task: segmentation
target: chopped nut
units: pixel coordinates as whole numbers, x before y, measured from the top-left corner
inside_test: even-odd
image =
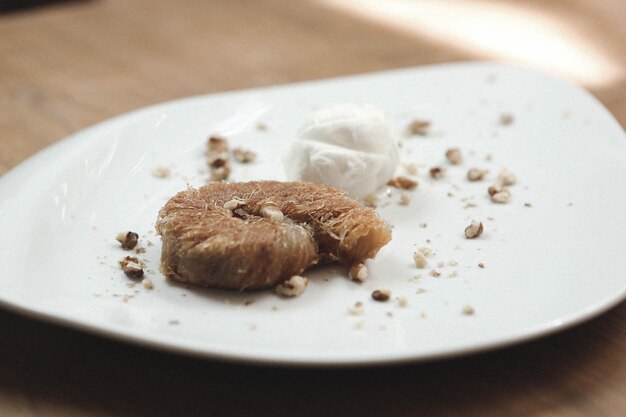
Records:
[[[462,310],[462,313],[465,315],[472,315],[476,312],[475,311],[473,307],[469,305],[465,305]]]
[[[153,282],[148,278],[144,278],[142,281],[142,286],[146,289],[153,289]]]
[[[118,261],[125,275],[131,278],[139,278],[143,276],[144,272],[142,268],[142,265],[138,258],[133,256],[127,256]]]
[[[350,279],[357,282],[361,283],[366,281],[368,277],[368,270],[366,266],[362,263],[358,263],[353,265],[349,269],[348,274]]]
[[[510,192],[506,189],[503,190],[492,195],[491,196],[491,201],[495,203],[501,204],[505,204],[509,202],[510,200]]]
[[[423,269],[424,268],[428,265],[428,262],[426,257],[422,252],[418,251],[416,252],[415,252],[413,256],[414,262],[417,268]]]
[[[405,307],[408,305],[408,302],[406,298],[404,297],[398,297],[397,299],[397,303],[398,307],[404,308]]]
[[[359,301],[360,302],[356,302],[353,307],[349,307],[348,309],[348,313],[351,315],[359,315],[363,313],[364,311],[363,303]]]
[[[206,160],[207,164],[211,169],[215,169],[220,168],[225,166],[229,164],[227,152],[222,152],[212,151],[206,154]]]
[[[153,177],[160,178],[166,178],[170,176],[171,174],[171,169],[165,166],[157,166],[153,168],[152,173],[151,171]]]
[[[410,179],[406,177],[398,176],[388,181],[387,185],[397,188],[399,188],[407,190],[411,190],[415,189],[418,185],[418,182]]]
[[[480,263],[478,264],[479,268],[483,269],[485,268],[485,264],[484,263]]]
[[[468,239],[473,239],[478,237],[482,235],[483,231],[483,226],[482,222],[472,221],[470,225],[468,225],[465,229],[465,237]]]
[[[257,130],[262,131],[267,131],[268,129],[268,125],[264,122],[262,121],[258,121],[256,125]]]
[[[282,222],[284,219],[284,215],[280,209],[278,207],[274,206],[266,206],[261,208],[260,212],[261,216],[267,218],[272,221],[275,222]]]
[[[426,228],[428,227],[427,223],[420,223],[419,227],[422,228]]]
[[[399,204],[402,205],[409,205],[411,201],[411,197],[410,195],[406,193],[402,193],[400,196],[400,199]]]
[[[495,185],[489,187],[488,190],[487,189],[489,195],[492,196],[504,190],[504,188],[503,186],[499,184],[495,184]]]
[[[367,207],[377,208],[378,197],[372,193],[364,198],[364,202]]]
[[[530,208],[531,206],[532,208],[532,204],[530,203],[524,203],[524,207]]]
[[[388,301],[391,296],[391,292],[390,291],[385,289],[380,289],[382,290],[376,290],[372,292],[371,296],[375,301],[384,302]]]
[[[233,151],[233,155],[236,161],[243,163],[247,163],[252,161],[256,158],[256,154],[254,152],[240,148],[235,148]]]
[[[431,257],[434,256],[433,250],[427,247],[420,247],[422,248],[418,248],[418,251],[427,257]],[[428,239],[427,241],[429,241]]]
[[[513,123],[514,119],[513,115],[509,113],[504,113],[500,115],[500,117],[499,121],[501,125],[509,125]]]
[[[440,277],[441,273],[436,270],[432,270],[428,273],[433,277],[436,277],[434,278]]]
[[[406,172],[410,175],[417,175],[418,171],[418,168],[416,163],[409,163],[405,165]]]
[[[506,169],[503,169],[498,176],[498,183],[499,183],[505,186],[509,186],[515,184],[516,180],[516,178],[515,174],[510,171]]]
[[[477,168],[472,168],[468,170],[467,175],[467,179],[470,181],[479,181],[483,179],[487,172],[487,171]]]
[[[243,200],[236,198],[234,198],[225,203],[224,203],[223,207],[227,210],[231,211],[242,205],[246,204]]]
[[[440,167],[434,167],[430,169],[430,176],[435,179],[440,179],[442,176],[443,178],[444,170],[444,169]]]
[[[308,279],[304,277],[298,275],[294,275],[289,279],[280,284],[276,288],[276,292],[280,295],[286,297],[291,297],[298,296],[303,293],[308,283]]]
[[[230,173],[230,168],[228,163],[226,163],[226,164],[218,168],[212,169],[211,172],[211,178],[210,176],[211,181],[219,181],[226,180],[228,177]]]
[[[430,121],[422,120],[413,120],[408,126],[408,132],[413,135],[419,135],[423,136],[427,135],[430,127],[431,123]]]
[[[137,233],[130,231],[124,231],[126,232],[121,232],[116,235],[116,240],[121,243],[121,248],[131,250],[137,245],[139,236]]]
[[[451,164],[456,165],[460,164],[462,161],[462,154],[459,148],[452,148],[447,150],[445,154],[446,158]]]
[[[210,136],[207,143],[209,151],[227,151],[228,149],[228,141],[225,139],[221,137],[215,136]]]

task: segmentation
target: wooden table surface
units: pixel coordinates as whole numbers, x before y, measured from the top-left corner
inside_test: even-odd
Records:
[[[626,126],[626,2],[585,0],[531,1],[420,2],[371,0],[359,2],[333,1],[236,1],[95,0],[70,2],[0,15],[0,175],[39,150],[80,129],[107,118],[154,103],[197,94],[450,61],[484,59],[521,62],[579,82],[597,96],[622,124]],[[438,362],[369,369],[288,369],[248,366],[195,359],[136,347],[40,322],[0,309],[0,416],[167,416],[172,415],[375,416],[586,416],[626,416],[626,302],[600,317],[551,337],[494,352]]]

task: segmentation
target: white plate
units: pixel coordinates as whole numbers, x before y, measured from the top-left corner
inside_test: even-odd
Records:
[[[582,89],[533,71],[492,64],[473,63],[436,66],[199,97],[162,104],[121,116],[78,133],[29,159],[0,179],[0,301],[4,307],[63,324],[146,345],[213,358],[281,364],[368,364],[439,358],[493,348],[551,333],[603,312],[623,299],[626,293],[626,142],[623,130],[597,100]],[[208,133],[227,135],[232,146],[244,146],[259,153],[253,165],[234,165],[234,180],[283,179],[280,158],[301,122],[317,106],[331,102],[368,102],[386,111],[399,138],[413,118],[432,120],[431,136],[405,139],[403,150],[405,160],[420,163],[419,185],[409,206],[398,206],[399,192],[381,198],[380,214],[394,226],[392,240],[369,265],[370,279],[362,286],[349,281],[339,266],[309,272],[310,286],[300,298],[283,300],[271,292],[237,293],[189,288],[165,280],[159,273],[148,273],[154,282],[153,291],[134,285],[121,272],[115,262],[126,254],[113,239],[117,232],[128,228],[142,234],[148,270],[158,271],[160,243],[153,230],[157,212],[167,198],[187,185],[201,186],[208,178],[202,157]],[[510,205],[491,204],[485,190],[504,166],[517,174]],[[451,145],[463,149],[466,161],[459,167],[447,166],[447,177],[437,182],[427,176],[428,167],[445,163],[443,153]],[[416,270],[411,257],[416,246],[429,246],[437,252],[428,269]],[[471,219],[482,220],[486,231],[480,239],[466,240],[462,232]],[[490,169],[489,179],[476,184],[464,179],[470,165]],[[373,301],[369,294],[377,288],[390,288],[394,298],[385,304]],[[174,175],[166,180],[153,177],[150,171],[160,164],[172,167]],[[357,300],[365,303],[362,315],[347,314]],[[498,123],[501,113],[513,114],[514,122],[506,127]],[[268,124],[267,132],[255,128],[258,120]],[[433,267],[443,274],[437,279],[428,274]],[[476,310],[473,315],[462,314],[466,305]],[[395,297],[404,297],[408,305],[400,307]],[[471,200],[478,206],[463,208]]]

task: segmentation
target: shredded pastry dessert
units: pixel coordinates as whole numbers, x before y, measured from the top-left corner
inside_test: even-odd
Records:
[[[356,201],[346,196],[345,192],[318,184],[298,182],[255,181],[242,183],[214,182],[198,189],[190,188],[171,198],[160,211],[155,228],[162,238],[161,271],[170,278],[197,285],[238,290],[264,288],[274,286],[321,262],[340,262],[350,267],[376,255],[380,248],[391,240],[391,229],[373,209],[363,207]]]

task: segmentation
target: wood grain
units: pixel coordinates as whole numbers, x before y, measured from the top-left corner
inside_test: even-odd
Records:
[[[511,348],[455,360],[376,369],[285,369],[203,361],[135,347],[43,323],[0,310],[0,416],[163,416],[176,415],[375,416],[496,416],[623,417],[626,413],[626,302],[598,318],[561,334]],[[107,118],[154,103],[199,94],[441,62],[483,58],[465,49],[413,34],[313,1],[147,1],[98,0],[73,2],[0,16],[0,175],[39,150],[80,129]],[[626,54],[625,3],[621,1],[563,0],[548,2],[518,0],[498,4],[525,5],[546,15],[562,17],[624,69],[622,76],[608,85],[590,88],[624,126],[626,122]]]

